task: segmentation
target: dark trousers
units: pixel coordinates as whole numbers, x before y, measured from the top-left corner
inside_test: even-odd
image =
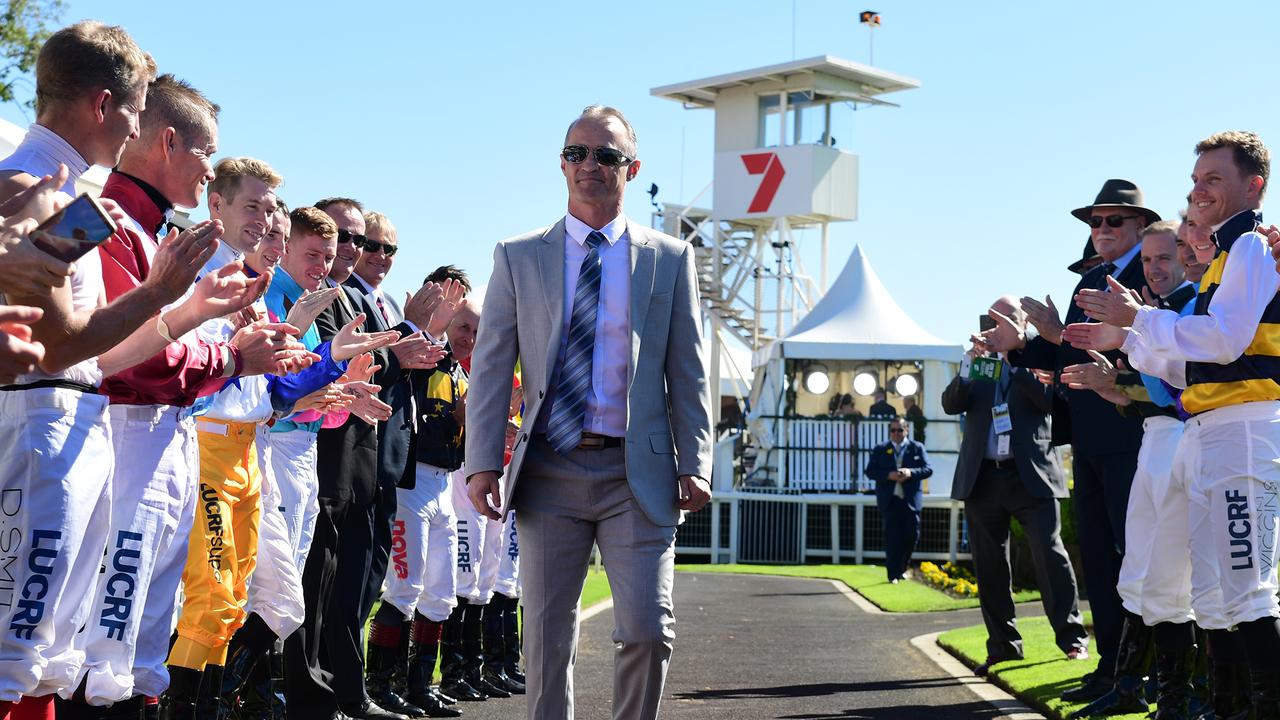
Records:
[[[320,511],[317,517],[313,539],[305,564],[302,578],[305,606],[303,625],[284,641],[284,665],[286,680],[286,710],[290,717],[329,718],[337,711],[337,704],[331,686],[332,676],[322,664],[324,628],[336,576],[340,531],[345,522],[348,504],[344,501],[321,497],[319,501]]]
[[[988,632],[987,653],[991,658],[1011,659],[1023,657],[1022,639],[1016,627],[1009,556],[1010,518],[1016,518],[1026,534],[1045,613],[1054,629],[1057,646],[1065,651],[1086,645],[1087,636],[1079,610],[1075,575],[1060,535],[1059,501],[1051,497],[1035,497],[1030,494],[1012,463],[1000,469],[984,461],[969,497],[965,501],[965,512],[983,619]]]
[[[1138,448],[1130,452],[1088,456],[1075,455],[1073,465],[1074,480],[1073,503],[1077,535],[1083,559],[1084,584],[1092,613],[1099,658],[1099,672],[1110,674],[1114,668],[1124,614],[1117,588],[1124,549],[1125,523],[1129,493],[1137,466]]]
[[[887,499],[881,498],[878,504],[881,513],[884,532],[884,547],[886,555],[886,576],[891,580],[902,577],[906,571],[919,538],[920,526],[920,510],[911,506],[906,499],[890,495]]]
[[[334,590],[324,624],[323,637],[326,667],[333,677],[331,687],[340,707],[348,707],[362,704],[366,695],[364,680],[364,625],[379,594],[386,570],[391,541],[391,528],[396,509],[395,488],[380,487],[371,506],[351,507],[346,516],[338,549]]]

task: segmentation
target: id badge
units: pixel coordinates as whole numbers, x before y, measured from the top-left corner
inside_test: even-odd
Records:
[[[1011,432],[1012,427],[1009,413],[1008,402],[995,405],[992,406],[993,429],[997,435],[1005,435]]]
[[[1010,434],[1001,434],[997,436],[997,456],[1002,458],[1010,455]]]

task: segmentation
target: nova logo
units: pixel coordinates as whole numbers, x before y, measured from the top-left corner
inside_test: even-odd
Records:
[[[748,213],[767,212],[779,188],[786,171],[774,152],[746,154],[741,156],[744,165],[749,175],[763,175],[761,182],[748,208]]]
[[[404,520],[396,520],[393,524],[393,536],[391,550],[394,563],[394,568],[397,578],[403,580],[407,578],[409,570],[407,560],[407,541],[405,535],[406,528]]]

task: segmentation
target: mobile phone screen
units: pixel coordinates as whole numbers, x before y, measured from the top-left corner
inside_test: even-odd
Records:
[[[92,197],[83,193],[66,207],[48,219],[31,233],[32,242],[43,251],[67,262],[74,261],[110,238],[116,229],[115,223]]]
[[[984,331],[994,329],[996,325],[995,320],[987,314],[980,315],[979,325],[980,331]]]

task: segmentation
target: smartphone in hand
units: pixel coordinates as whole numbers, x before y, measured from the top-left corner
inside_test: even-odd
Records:
[[[82,194],[71,203],[39,225],[30,235],[33,244],[45,252],[66,262],[73,262],[109,239],[117,229],[116,224],[97,201],[87,194]]]

